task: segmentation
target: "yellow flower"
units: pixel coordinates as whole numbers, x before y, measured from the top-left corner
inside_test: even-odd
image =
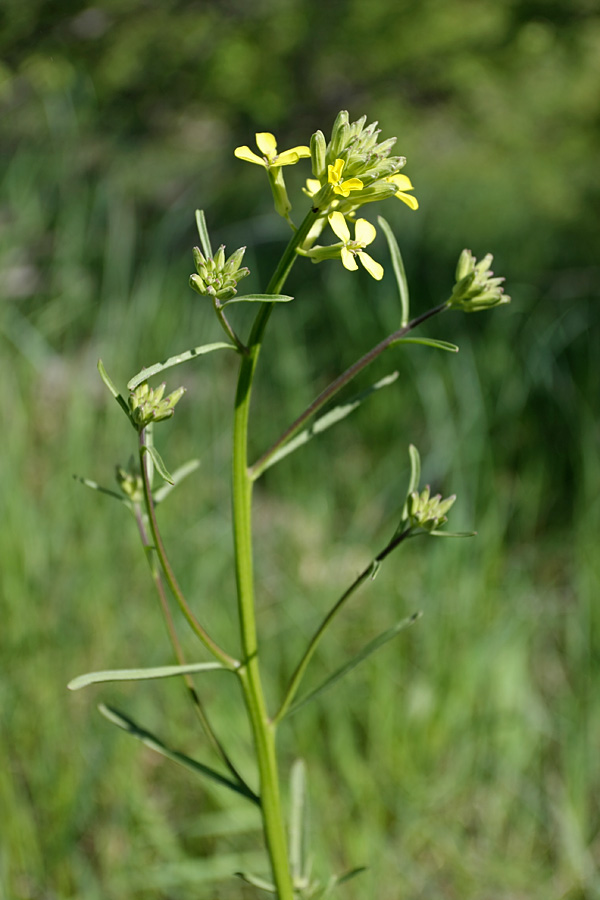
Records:
[[[356,262],[357,255],[363,266],[371,276],[377,280],[381,280],[384,272],[383,267],[369,256],[363,248],[371,243],[376,235],[376,228],[365,219],[358,219],[355,224],[355,239],[351,241],[351,236],[345,219],[342,213],[335,211],[328,216],[329,223],[336,236],[342,241],[341,256],[342,263],[347,270],[355,270],[359,267]]]
[[[346,162],[342,158],[337,158],[334,165],[328,165],[328,183],[333,186],[333,192],[347,198],[351,191],[362,190],[363,186],[363,182],[357,178],[351,178],[344,181],[342,177],[342,172]]]
[[[277,154],[277,143],[273,134],[264,132],[255,134],[256,143],[263,156],[259,156],[246,145],[234,149],[234,155],[238,158],[268,168],[295,164],[301,158],[310,157],[310,148],[306,146],[298,146]]]
[[[400,199],[405,203],[413,210],[417,210],[419,205],[416,198],[404,192],[414,190],[413,186],[410,180],[406,175],[398,174],[387,177],[386,181],[394,184],[398,189],[394,196]]]

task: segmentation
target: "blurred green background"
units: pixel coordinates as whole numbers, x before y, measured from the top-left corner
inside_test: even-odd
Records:
[[[96,374],[98,356],[120,386],[143,365],[220,336],[209,309],[188,287],[196,207],[205,209],[214,244],[248,245],[249,290],[263,288],[287,238],[285,223],[274,215],[264,173],[233,158],[232,149],[262,130],[275,132],[281,148],[306,143],[314,129],[328,131],[339,108],[380,121],[384,136],[396,134],[421,205],[418,213],[391,201],[384,207],[404,254],[415,315],[447,297],[460,249],[495,253],[494,271],[506,276],[512,305],[481,316],[447,315],[421,332],[460,344],[458,357],[416,347],[393,350],[366,375],[359,388],[397,367],[401,379],[349,419],[268,473],[257,492],[258,575],[264,652],[271,662],[273,697],[326,608],[393,532],[407,482],[409,441],[423,452],[424,482],[459,497],[449,525],[480,532],[472,541],[416,541],[389,560],[375,583],[363,589],[319,651],[312,678],[323,677],[379,630],[420,608],[425,617],[321,700],[291,718],[281,735],[285,768],[299,752],[308,764],[316,874],[369,865],[339,896],[385,900],[507,900],[600,898],[599,406],[598,245],[600,118],[600,12],[594,0],[338,0],[223,0],[219,2],[108,0],[91,7],[64,0],[4,0],[0,9],[0,259],[0,365],[1,385],[0,575],[2,586],[0,713],[1,900],[251,898],[256,892],[228,879],[233,870],[263,868],[256,813],[150,753],[96,715],[95,702],[109,700],[188,753],[208,760],[177,682],[66,692],[67,680],[88,669],[167,663],[170,652],[133,522],[117,504],[76,484],[75,473],[111,486],[115,466],[134,450],[127,425]],[[398,325],[399,308],[384,241],[380,236],[372,252],[389,269],[381,285],[332,263],[297,263],[287,286],[296,301],[275,310],[256,394],[255,451],[274,438],[329,379]],[[165,536],[189,597],[218,637],[235,624],[227,491],[234,361],[213,355],[178,371],[167,383],[189,388],[172,424],[158,434],[169,467],[197,455],[202,467],[161,512]],[[237,698],[217,676],[199,682],[241,765],[248,766],[248,739]],[[301,163],[289,175],[298,217],[303,204]]]

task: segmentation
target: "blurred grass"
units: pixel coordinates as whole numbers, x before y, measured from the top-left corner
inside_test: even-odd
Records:
[[[424,455],[424,478],[436,490],[459,493],[449,525],[480,532],[472,541],[416,541],[397,553],[357,598],[321,648],[308,684],[315,684],[381,629],[420,608],[425,617],[328,694],[296,714],[281,732],[284,761],[301,752],[308,764],[316,871],[325,874],[368,863],[369,871],[343,889],[346,897],[584,900],[600,897],[599,641],[598,342],[595,188],[597,19],[581,1],[568,10],[485,3],[454,19],[431,0],[387,26],[384,5],[347,4],[334,32],[312,29],[312,69],[300,66],[307,45],[281,42],[298,18],[296,4],[270,26],[279,34],[281,92],[259,84],[256,32],[271,6],[253,8],[243,26],[235,9],[214,10],[189,33],[214,44],[217,63],[198,109],[191,86],[207,64],[189,37],[181,70],[142,66],[146,47],[166,48],[166,27],[181,31],[181,22],[148,9],[138,57],[124,55],[140,20],[112,4],[116,33],[101,44],[72,43],[73,23],[44,28],[34,54],[26,34],[33,7],[12,13],[13,75],[6,108],[12,116],[0,186],[0,348],[2,462],[0,538],[2,605],[0,704],[0,898],[10,900],[252,897],[253,890],[226,879],[233,870],[262,868],[255,813],[118,734],[93,711],[96,700],[112,703],[191,754],[207,760],[179,684],[95,688],[70,696],[64,687],[72,676],[95,668],[167,663],[170,653],[133,525],[121,507],[73,482],[73,473],[110,485],[115,463],[125,463],[133,448],[126,423],[95,373],[99,355],[120,385],[143,365],[219,336],[208,309],[187,289],[196,206],[205,205],[214,243],[248,244],[249,290],[265,283],[285,237],[251,171],[231,169],[230,148],[266,126],[303,141],[298,122],[327,128],[331,112],[349,102],[398,126],[423,208],[387,210],[405,256],[415,312],[444,298],[459,249],[493,250],[513,304],[482,317],[443,316],[426,333],[459,343],[457,358],[416,347],[393,350],[364,376],[362,387],[398,367],[400,380],[324,436],[267,473],[257,489],[256,519],[263,651],[272,664],[272,699],[323,612],[393,531],[408,477],[407,445],[415,441]],[[221,640],[235,623],[228,495],[230,414],[236,361],[215,354],[168,376],[189,389],[172,424],[157,433],[168,466],[199,455],[202,467],[161,511],[166,541],[190,597]],[[399,311],[391,278],[377,288],[332,266],[312,267],[299,262],[289,282],[296,299],[273,316],[256,394],[253,448],[261,450],[327,381],[398,323]],[[239,703],[216,676],[197,681],[242,766],[251,766]],[[167,109],[157,93],[167,75],[177,80],[181,108]],[[218,57],[230,36],[220,16],[237,25],[234,49]],[[459,21],[470,25],[452,46]],[[373,252],[385,263],[383,240]]]

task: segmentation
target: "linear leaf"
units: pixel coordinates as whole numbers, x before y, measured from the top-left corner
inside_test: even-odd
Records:
[[[387,241],[392,261],[392,265],[398,288],[401,306],[401,328],[409,323],[409,293],[407,280],[403,261],[400,250],[395,237],[389,224],[383,217],[379,216],[378,221],[383,231]]]
[[[73,474],[74,479],[91,489],[112,497],[131,508],[131,504],[128,498],[116,492],[101,486],[97,483],[89,479],[84,478]]]
[[[142,448],[143,452],[149,454],[157,470],[163,479],[171,485],[174,484],[173,479],[166,467],[156,447],[152,444],[147,444]]]
[[[452,343],[436,339],[428,338],[408,337],[406,338],[401,338],[393,342],[390,346],[396,346],[399,344],[418,344],[455,353],[459,352],[459,347]]]
[[[110,379],[101,359],[99,359],[97,365],[100,376],[112,395],[117,401],[128,417],[130,419],[130,412],[128,404],[123,397],[118,391],[111,379]]]
[[[203,251],[206,258],[212,258],[213,256],[212,250],[205,217],[203,210],[196,210],[195,215],[196,223]]]
[[[204,662],[202,663],[131,669],[122,669],[98,671],[84,674],[71,680],[67,686],[69,690],[74,691],[93,684],[109,682],[136,681],[166,678],[180,675],[220,669],[226,669],[220,662]]]
[[[167,483],[161,486],[154,494],[154,501],[156,505],[163,501],[169,493],[189,475],[200,466],[200,460],[196,459],[192,459],[175,470],[172,474],[172,483]]]
[[[276,451],[268,460],[261,472],[265,470],[311,440],[315,436],[321,433],[347,416],[375,392],[394,383],[398,377],[397,371],[383,378],[345,403],[335,407],[313,422],[311,426],[299,433]]]
[[[281,294],[252,294],[248,295],[237,295],[221,303],[223,307],[230,304],[240,302],[288,302],[294,299],[292,296]]]
[[[216,342],[199,346],[183,352],[165,360],[144,368],[132,378],[130,380],[127,385],[128,389],[132,391],[139,385],[153,376],[167,369],[209,353],[215,350],[222,349],[231,349],[237,352],[235,345],[225,342]]]
[[[432,536],[446,538],[463,538],[477,536],[477,532],[448,532],[436,530],[433,530],[427,533]]]
[[[272,894],[277,894],[277,889],[273,884],[257,876],[251,874],[237,871],[235,875],[246,883],[252,886]]]
[[[423,615],[419,612],[407,618],[401,620],[367,644],[363,649],[334,673],[315,689],[291,706],[287,714],[288,716],[332,686],[386,643],[395,637],[398,633],[411,625]]]
[[[98,708],[101,714],[107,719],[140,741],[148,747],[166,758],[178,763],[196,774],[200,774],[221,785],[245,797],[258,804],[259,800],[245,786],[230,780],[216,771],[178,751],[169,748],[153,734],[142,728],[129,718],[115,709],[104,704],[99,704]]]

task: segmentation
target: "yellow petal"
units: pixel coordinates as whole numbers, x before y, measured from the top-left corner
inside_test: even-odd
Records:
[[[256,154],[247,146],[236,147],[234,151],[235,157],[253,163],[260,165],[264,167],[266,165],[263,159]]]
[[[313,196],[320,190],[321,186],[319,179],[312,179],[310,178],[306,180],[306,192],[309,196]]]
[[[328,165],[328,184],[337,184],[341,181],[343,168],[344,168],[345,162],[343,159],[338,158],[334,165]]]
[[[417,210],[419,206],[418,201],[414,196],[405,193],[399,190],[394,196],[401,200],[406,204],[413,210]]]
[[[274,160],[275,164],[279,166],[294,164],[302,157],[310,156],[310,148],[297,147],[286,151],[284,151],[276,156]],[[305,150],[308,152],[303,152]]]
[[[382,279],[384,272],[383,267],[365,252],[363,251],[358,251],[358,255],[363,266],[372,277],[378,281]]]
[[[362,190],[363,186],[363,182],[357,178],[351,178],[333,187],[334,193],[339,194],[345,197],[348,197],[350,192],[356,190]]]
[[[376,237],[376,229],[371,223],[366,220],[361,218],[356,221],[355,230],[355,240],[363,247],[364,247],[371,243]]]
[[[350,239],[350,232],[344,217],[342,213],[335,211],[330,214],[328,218],[330,226],[336,235],[342,242],[347,243]]]
[[[344,266],[347,270],[353,271],[359,268],[358,267],[353,253],[350,252],[347,247],[343,247],[341,251],[341,259]]]
[[[389,177],[387,181],[394,183],[398,190],[402,191],[411,190],[414,188],[410,180],[407,175],[401,174],[397,174]]]
[[[257,146],[261,152],[269,159],[276,154],[277,143],[273,134],[265,132],[263,133],[256,133],[255,137]]]

